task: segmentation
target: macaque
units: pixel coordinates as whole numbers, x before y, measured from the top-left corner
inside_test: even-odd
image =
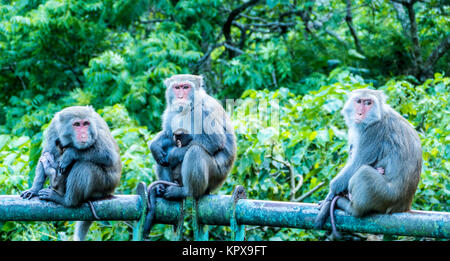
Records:
[[[373,213],[380,213],[387,214],[397,212],[402,212],[410,210],[413,198],[419,182],[422,165],[422,150],[419,136],[411,124],[386,104],[384,95],[381,91],[365,89],[351,91],[350,97],[344,106],[342,113],[349,128],[348,135],[350,146],[350,154],[346,165],[331,182],[329,194],[321,204],[319,213],[316,219],[316,228],[322,227],[333,208],[332,199],[336,202],[337,207],[349,214],[358,217]],[[333,231],[337,231],[334,226]]]
[[[21,193],[21,197],[28,199],[36,196],[40,199],[57,203],[67,207],[76,207],[87,201],[102,199],[112,194],[119,183],[122,169],[118,147],[110,132],[109,128],[104,120],[89,106],[74,106],[63,109],[55,115],[46,132],[41,159],[36,169],[35,177],[31,188]],[[92,222],[86,221],[76,223],[74,240],[83,240]],[[65,183],[65,191],[52,188],[42,188],[49,174],[59,183]]]
[[[189,196],[196,199],[217,189],[223,184],[233,165],[236,155],[236,139],[230,119],[221,105],[204,91],[203,76],[181,74],[173,76],[165,80],[167,106],[163,116],[162,130],[153,140],[149,146],[156,163],[156,170],[159,180],[148,187],[150,192],[154,186],[158,186],[164,189],[155,189],[165,198],[171,200],[183,199]],[[154,210],[150,208],[144,227],[144,235],[150,231]],[[177,146],[169,150],[166,149],[165,144],[174,137]],[[150,197],[150,202],[155,202],[154,198]],[[180,135],[176,132],[184,130]]]
[[[197,198],[220,187],[230,171],[236,157],[236,140],[231,121],[221,105],[213,98],[206,93],[203,87],[203,77],[194,75],[176,75],[165,80],[167,107],[163,115],[163,130],[155,137],[150,146],[151,152],[157,163],[157,172],[159,179],[174,182],[167,169],[179,163],[181,164],[181,178],[182,186],[168,186],[164,193],[165,199],[182,199],[188,196]],[[175,130],[185,129],[193,136],[190,146],[176,147],[166,153],[163,148],[163,141],[172,138]]]

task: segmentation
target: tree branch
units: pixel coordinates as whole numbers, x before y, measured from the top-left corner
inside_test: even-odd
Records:
[[[441,42],[432,52],[425,63],[423,70],[424,70],[424,76],[428,78],[434,77],[433,76],[433,72],[434,66],[438,60],[448,52],[450,48],[450,34],[448,34]]]
[[[437,61],[445,54],[447,53],[447,52],[450,48],[450,34],[448,34],[437,47],[436,47],[428,58],[425,66],[434,66]]]
[[[346,15],[345,20],[349,28],[351,34],[354,40],[355,45],[356,49],[359,53],[364,54],[364,51],[362,50],[360,42],[353,24],[352,17],[352,11],[351,13],[352,7],[352,1],[350,0],[346,0]]]
[[[275,161],[280,163],[286,167],[288,168],[290,176],[291,190],[290,195],[291,201],[294,201],[296,192],[298,191],[303,184],[303,176],[297,173],[294,168],[289,162],[277,159],[276,158],[271,156],[266,156],[269,158]],[[295,185],[295,180],[298,176],[299,178],[299,182],[296,184]]]
[[[226,44],[231,47],[233,47],[233,43],[231,35],[231,30],[232,22],[238,17],[240,13],[244,11],[249,7],[255,5],[262,0],[249,0],[249,1],[245,3],[233,10],[232,10],[223,26],[222,30],[226,41]],[[236,52],[231,48],[227,47],[227,48],[229,52],[229,57],[232,58],[236,56]]]
[[[26,90],[27,87],[23,79],[21,79],[23,78],[17,75],[15,70],[12,65],[9,65],[9,68],[12,73],[13,73],[17,80],[18,79],[20,81],[23,89]]]
[[[412,51],[414,67],[416,76],[420,74],[422,70],[422,66],[423,60],[421,54],[421,49],[419,40],[417,32],[417,25],[415,15],[415,11],[413,7],[416,1],[402,1],[402,5],[407,9],[409,19],[410,29],[410,35],[413,45],[413,53]]]
[[[295,200],[291,200],[291,201],[296,202],[301,202],[306,198],[308,197],[316,191],[321,187],[326,184],[324,183],[326,182],[322,182],[320,183],[312,189],[299,197],[294,199]]]

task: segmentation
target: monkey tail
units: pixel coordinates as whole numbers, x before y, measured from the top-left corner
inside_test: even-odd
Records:
[[[93,215],[96,220],[100,220],[100,219],[97,214],[93,205],[92,201],[88,201],[89,206]]]
[[[156,186],[160,184],[166,185],[171,186],[169,185],[176,186],[180,186],[179,184],[162,180],[159,180],[154,182],[149,185],[147,190],[148,198],[148,211],[146,217],[146,219],[144,225],[143,233],[144,237],[150,233],[151,229],[153,226],[153,222],[155,215],[156,197],[157,195],[156,190]]]
[[[324,200],[320,205],[320,209],[315,219],[314,229],[322,229],[329,215],[330,211],[329,212],[330,208],[331,202],[330,200]]]
[[[333,240],[338,240],[342,238],[341,234],[337,231],[335,223],[334,211],[336,203],[340,196],[335,196],[332,200],[330,206],[330,217],[332,229],[332,236]]]
[[[156,188],[154,184],[152,183],[153,184],[149,185],[147,193],[148,193],[148,210],[145,221],[144,226],[143,233],[144,237],[149,234],[153,226],[153,221],[155,216],[155,212],[156,212],[153,206],[156,206]]]

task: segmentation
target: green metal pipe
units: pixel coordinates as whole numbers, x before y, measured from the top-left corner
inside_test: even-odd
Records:
[[[373,215],[362,218],[354,218],[337,209],[336,214],[336,224],[339,231],[361,232],[377,234],[410,235],[409,236],[427,237],[450,238],[450,213],[442,212],[413,211],[386,215]],[[241,199],[236,204],[235,216],[238,225],[253,225],[312,229],[314,225],[314,220],[318,212],[317,204]],[[0,196],[0,221],[28,221],[73,220],[94,220],[88,205],[84,204],[78,208],[66,208],[50,202],[41,201],[37,199],[27,200],[22,199],[18,196]],[[103,220],[139,220],[144,208],[141,197],[137,195],[117,195],[110,199],[94,201],[94,206],[99,217]],[[229,226],[232,213],[231,208],[233,204],[232,196],[216,195],[208,195],[201,198],[198,202],[198,221],[203,224],[212,225],[225,225]],[[164,200],[158,197],[156,205],[155,223],[172,224],[177,224],[180,218],[181,202]],[[330,229],[330,223],[326,222],[324,229]]]
[[[450,238],[450,213],[444,212],[437,212],[419,211],[413,210],[408,212],[385,215],[372,215],[361,218],[357,218],[346,214],[340,210],[336,210],[336,224],[339,231],[359,232],[379,234],[404,235],[422,237],[427,237]],[[239,225],[251,225],[313,229],[315,217],[318,213],[318,204],[271,201],[240,199],[236,205],[236,218]],[[229,210],[232,205],[232,200],[231,196],[216,196],[208,195],[200,199],[198,203],[198,209],[199,221],[204,224],[213,225],[230,225],[230,217],[231,213]],[[165,200],[160,199],[157,204],[156,219],[158,223],[175,224],[178,218],[180,203],[176,202],[172,202],[167,205]],[[329,220],[324,224],[324,229],[330,230],[331,226]]]
[[[37,198],[33,198],[29,200],[23,199],[19,196],[7,195],[0,195],[0,221],[50,221],[95,220],[87,203],[82,204],[79,208],[66,208],[61,205],[50,202],[42,201]],[[101,220],[139,220],[142,207],[141,197],[137,195],[118,195],[107,199],[95,201],[92,202],[97,214]]]

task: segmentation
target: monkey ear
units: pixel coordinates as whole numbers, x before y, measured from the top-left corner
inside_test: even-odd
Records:
[[[197,88],[198,89],[204,89],[205,85],[204,87],[204,76],[202,75],[200,75],[196,77],[198,81],[197,86],[196,84]]]
[[[386,96],[387,97],[384,93],[383,91],[379,90],[376,91],[379,93],[379,99],[381,104],[386,104],[386,98],[387,100]]]
[[[93,106],[91,105],[86,105],[86,109],[87,107],[90,111],[92,113],[96,112]]]
[[[169,87],[171,82],[170,78],[166,78],[163,82],[166,88],[168,88]]]

